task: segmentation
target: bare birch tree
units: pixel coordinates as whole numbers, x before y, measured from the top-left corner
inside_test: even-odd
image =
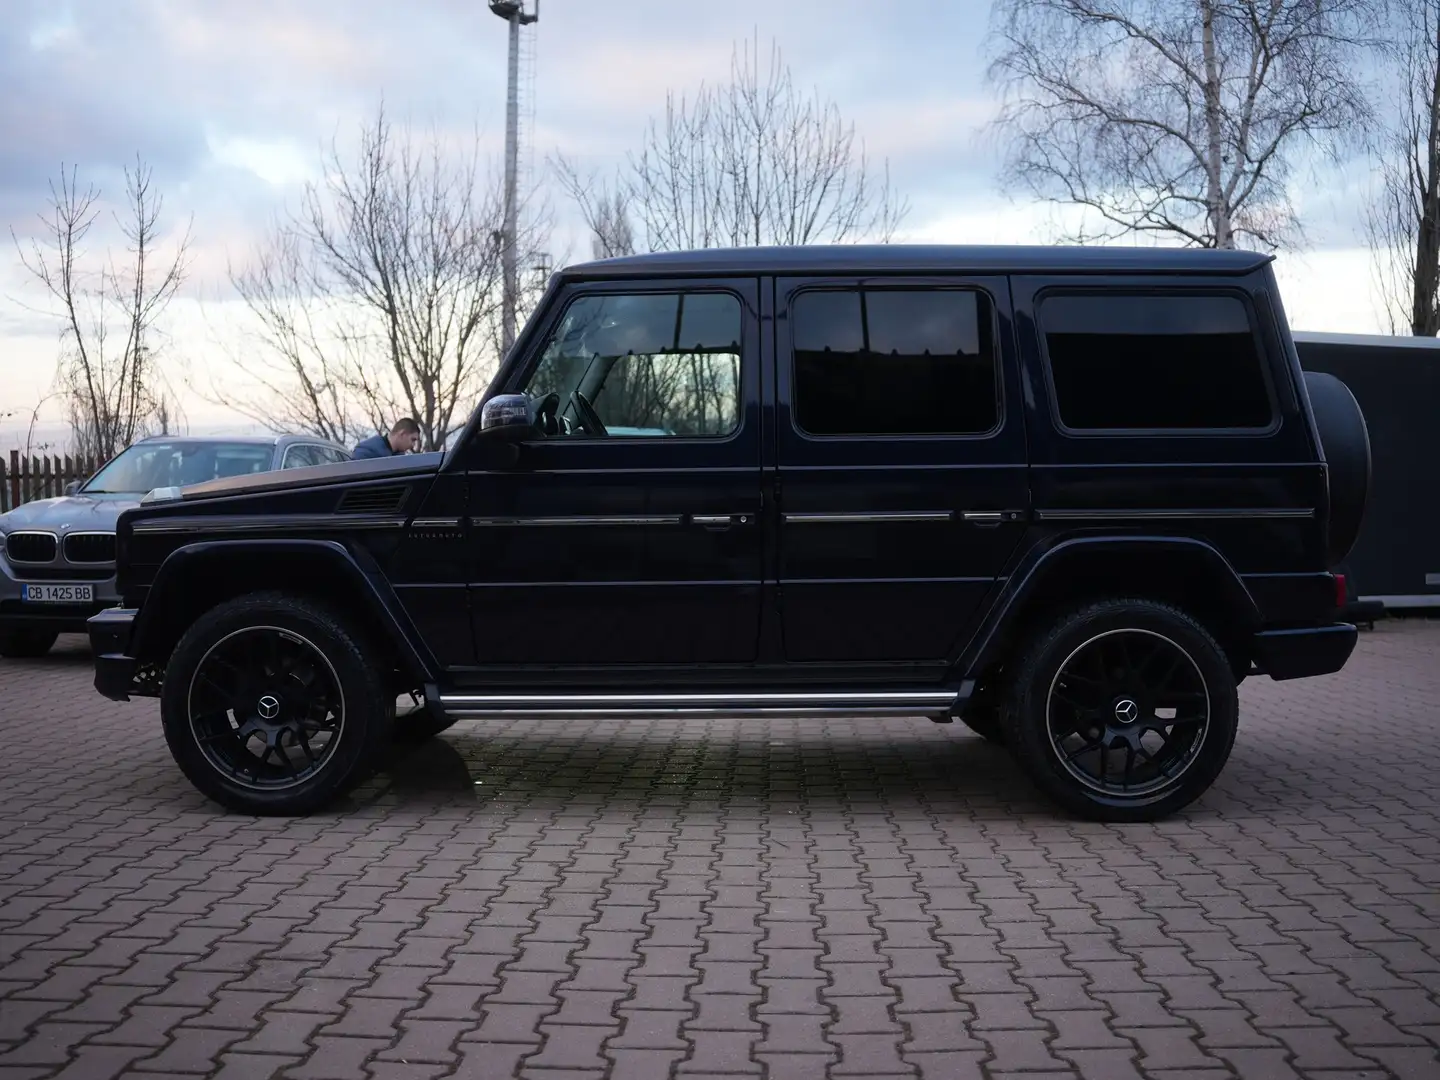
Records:
[[[1382,129],[1378,195],[1366,214],[1366,232],[1374,257],[1385,311],[1392,333],[1434,337],[1440,333],[1440,0],[1411,0],[1395,9],[1393,64],[1395,110]]]
[[[833,102],[798,90],[777,45],[763,64],[754,41],[735,49],[728,84],[701,87],[692,98],[668,94],[663,118],[651,119],[640,153],[630,155],[613,180],[602,184],[560,156],[555,163],[562,187],[576,200],[599,254],[775,244],[811,244],[890,239],[909,208],[891,192],[887,163],[874,170],[856,133]]]
[[[282,219],[248,265],[231,271],[231,282],[252,315],[258,353],[244,365],[262,391],[236,407],[273,429],[302,429],[344,443],[388,428],[399,415],[413,416],[421,425],[424,449],[439,449],[478,399],[499,353],[502,203],[500,182],[480,167],[478,137],[461,158],[451,156],[436,132],[423,139],[393,128],[382,106],[362,128],[353,161],[346,158],[333,141],[324,158],[324,181],[307,185],[299,210]],[[535,251],[533,233],[519,237],[522,261]],[[522,296],[522,314],[533,296]]]
[[[1340,155],[1362,136],[1372,111],[1360,75],[1379,20],[1380,0],[994,0],[989,78],[1002,92],[1002,107],[992,127],[1006,147],[1002,182],[1052,202],[1082,207],[1089,221],[1065,236],[1079,242],[1145,235],[1195,246],[1229,248],[1243,241],[1275,250],[1302,235],[1288,187],[1304,154]]]
[[[58,183],[51,181],[49,211],[41,216],[42,238],[22,243],[11,230],[23,265],[47,293],[60,324],[62,352],[57,373],[71,426],[75,451],[106,459],[148,432],[158,413],[168,406],[160,357],[163,345],[158,325],[185,278],[190,237],[188,226],[166,255],[161,253],[163,197],[154,189],[152,170],[138,158],[133,169],[125,169],[126,212],[114,215],[127,247],[121,261],[110,250],[92,264],[86,244],[102,208],[101,191],[92,185],[80,189],[76,169],[61,169]]]

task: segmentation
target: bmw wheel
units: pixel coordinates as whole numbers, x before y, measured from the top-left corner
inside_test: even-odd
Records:
[[[42,657],[49,653],[58,638],[58,633],[42,630],[19,628],[0,630],[0,656],[12,659],[32,659]]]

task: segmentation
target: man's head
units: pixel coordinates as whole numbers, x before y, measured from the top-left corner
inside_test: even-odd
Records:
[[[387,438],[389,444],[393,452],[400,453],[417,450],[421,441],[421,430],[417,421],[409,417],[404,417],[395,422]]]

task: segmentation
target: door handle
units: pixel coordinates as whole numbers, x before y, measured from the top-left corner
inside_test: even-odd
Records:
[[[967,523],[982,527],[995,527],[1001,524],[1006,515],[1001,511],[963,511],[962,520]]]
[[[735,524],[748,524],[751,516],[747,514],[694,514],[690,517],[694,524],[713,531],[728,529]]]

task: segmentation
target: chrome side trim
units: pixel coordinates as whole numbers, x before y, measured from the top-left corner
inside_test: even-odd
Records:
[[[788,704],[840,702],[909,703],[950,704],[956,697],[955,691],[936,691],[775,692],[749,693],[549,694],[439,694],[439,701],[444,705],[528,704],[541,705],[672,704],[721,705],[728,703],[752,702],[772,704]]]
[[[272,532],[398,529],[405,525],[404,518],[379,518],[368,515],[327,515],[279,515],[268,517],[234,517],[221,515],[200,517],[160,518],[136,522],[132,527],[132,533],[159,534],[196,533],[213,531],[230,532]]]
[[[755,706],[749,705],[725,706],[630,706],[569,708],[516,706],[490,707],[444,707],[445,715],[458,719],[553,719],[578,717],[650,719],[657,716],[710,717],[733,719],[787,717],[839,719],[861,716],[939,717],[949,714],[952,704],[948,701],[943,705],[892,706],[888,705]]]
[[[1316,515],[1313,508],[1238,508],[1101,509],[1036,509],[1035,516],[1041,520],[1066,521],[1143,521],[1166,520],[1288,520],[1311,519]]]
[[[581,515],[575,516],[497,517],[470,517],[468,523],[474,527],[584,526],[625,526],[680,525],[682,521],[681,515]]]
[[[893,511],[889,512],[805,512],[784,514],[783,519],[786,523],[801,524],[928,522],[943,522],[952,520],[954,514],[950,511]]]
[[[409,526],[413,529],[460,529],[464,523],[464,518],[426,518],[413,520]]]
[[[586,694],[465,694],[439,695],[439,705],[448,715],[460,718],[504,717],[544,718],[569,716],[640,717],[662,715],[737,717],[797,716],[834,718],[861,715],[940,716],[954,708],[958,697],[955,691],[857,691],[845,692]]]
[[[963,521],[975,523],[1000,523],[1004,518],[1004,513],[1000,511],[964,511],[961,516]]]

